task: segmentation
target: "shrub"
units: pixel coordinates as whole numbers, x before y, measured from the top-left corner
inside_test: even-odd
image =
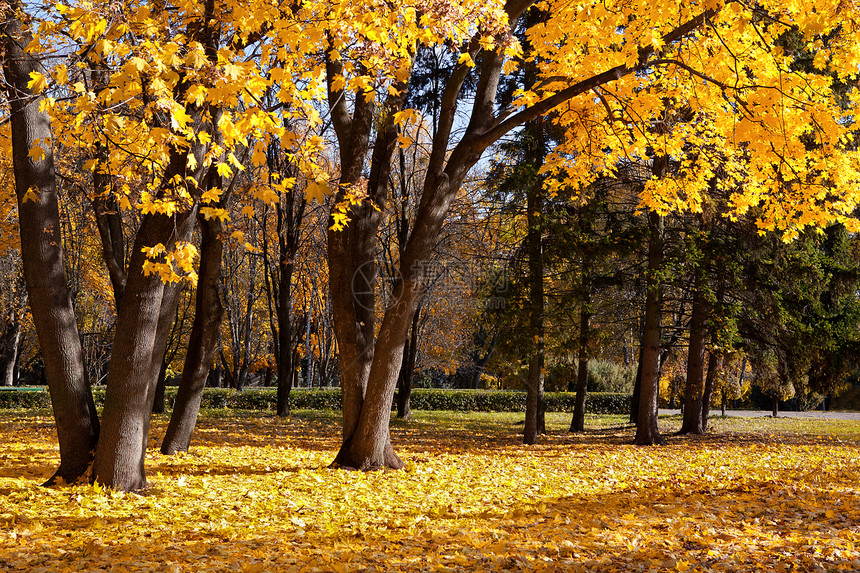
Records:
[[[42,387],[24,388],[0,388],[0,408],[45,408],[51,406],[50,397],[46,389]]]
[[[428,389],[415,388],[411,394],[411,407],[415,410],[439,410],[495,412],[525,412],[526,392],[517,391]],[[205,388],[201,404],[202,408],[219,409],[227,408],[255,410],[275,410],[277,391],[273,388],[236,390],[217,388]],[[291,409],[336,410],[341,409],[341,392],[339,388],[326,389],[294,389],[290,394],[290,405]],[[589,393],[585,410],[590,413],[613,414],[622,414],[629,412],[631,396],[627,394],[607,393]],[[50,406],[50,397],[43,388],[36,391],[10,390],[0,390],[0,408],[34,408]],[[575,393],[549,392],[545,394],[547,411],[573,412]],[[104,387],[95,387],[93,392],[95,402],[100,408],[104,403]],[[166,404],[171,408],[175,400],[177,389],[169,386],[165,393]]]
[[[613,361],[601,360],[590,360],[588,363],[588,370],[587,387],[589,392],[602,392],[611,393],[632,394],[635,380],[635,368],[623,365]]]

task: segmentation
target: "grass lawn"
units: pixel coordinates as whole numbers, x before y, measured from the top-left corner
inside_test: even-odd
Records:
[[[485,571],[860,571],[860,425],[856,421],[758,418],[713,418],[709,434],[697,438],[670,435],[680,427],[679,417],[660,418],[666,446],[641,448],[630,445],[634,431],[622,416],[589,416],[584,435],[568,435],[569,414],[547,414],[548,433],[536,447],[520,444],[523,414],[494,413],[416,412],[416,420],[392,422],[393,443],[407,464],[405,471],[365,473],[327,469],[338,445],[339,417],[335,412],[297,411],[288,420],[257,412],[207,411],[202,415],[190,453],[167,458],[156,451],[168,418],[156,416],[147,467],[151,488],[140,494],[121,494],[86,485],[45,489],[38,485],[50,476],[58,460],[50,413],[0,410],[0,570],[21,571],[417,571],[440,570]]]

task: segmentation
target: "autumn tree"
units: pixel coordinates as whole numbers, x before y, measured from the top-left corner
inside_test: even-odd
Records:
[[[849,220],[856,201],[856,156],[848,144],[852,117],[833,102],[830,74],[853,78],[858,66],[857,11],[850,3],[821,0],[810,5],[732,2],[621,4],[609,10],[602,2],[572,5],[554,1],[540,7],[548,16],[527,29],[528,51],[512,38],[510,28],[531,8],[531,2],[351,3],[284,5],[208,1],[205,5],[117,4],[101,7],[61,4],[40,25],[41,39],[28,41],[21,13],[8,8],[5,58],[21,225],[23,256],[30,298],[45,308],[33,312],[46,363],[57,370],[49,377],[61,436],[61,465],[88,459],[97,433],[65,282],[54,230],[56,196],[49,116],[63,144],[90,157],[81,166],[95,174],[112,174],[110,188],[119,209],[139,211],[140,225],[131,239],[110,366],[102,432],[95,450],[93,479],[121,490],[146,486],[143,464],[154,386],[177,299],[177,282],[195,277],[195,248],[191,240],[198,215],[226,219],[228,213],[217,204],[224,191],[211,173],[227,179],[244,167],[244,149],[251,165],[264,165],[269,141],[282,141],[312,189],[334,191],[328,243],[328,273],[343,392],[343,443],[334,463],[364,469],[403,466],[390,444],[389,419],[406,337],[426,283],[424,269],[453,199],[485,150],[511,132],[553,110],[566,134],[543,168],[560,186],[582,187],[599,174],[612,174],[622,157],[651,162],[655,176],[644,182],[641,198],[658,238],[661,216],[680,208],[696,209],[711,177],[707,161],[677,162],[678,148],[707,141],[730,151],[727,185],[742,190],[731,197],[734,214],[754,213],[764,229],[780,229],[791,239],[805,227]],[[457,52],[457,64],[444,77],[420,199],[394,287],[394,300],[376,329],[371,274],[354,284],[357,269],[374,265],[377,233],[387,202],[389,173],[403,127],[416,116],[405,108],[415,54],[420,46]],[[774,40],[790,28],[816,50],[814,71],[792,70]],[[497,106],[501,76],[537,58],[539,77],[508,106]],[[650,376],[642,391],[641,444],[659,441],[653,417],[656,392]],[[660,128],[671,102],[692,102],[696,130]],[[294,188],[290,181],[254,185],[249,196],[270,203]],[[31,54],[52,49],[62,39],[68,59],[45,71]],[[337,172],[320,161],[330,125],[337,142]],[[460,97],[469,77],[476,78],[465,119],[457,120]],[[70,451],[64,409],[81,425]],[[276,84],[278,104],[262,106],[263,95]],[[37,95],[50,86],[64,93],[58,98]],[[313,104],[326,99],[324,115]],[[843,96],[856,106],[857,94]]]

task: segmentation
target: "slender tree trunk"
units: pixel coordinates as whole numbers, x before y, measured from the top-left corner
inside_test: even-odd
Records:
[[[277,415],[282,417],[288,416],[290,411],[289,402],[290,393],[293,383],[293,375],[295,368],[293,362],[291,308],[291,300],[292,296],[291,287],[293,268],[293,260],[284,260],[280,263],[277,311],[278,325],[278,346],[279,350],[277,359],[278,375],[277,398]]]
[[[587,256],[583,255],[581,286],[582,294],[581,299],[579,344],[578,353],[578,369],[576,395],[574,410],[570,428],[571,432],[584,432],[584,424],[587,389],[588,365],[588,348],[591,313],[590,278],[590,264]]]
[[[166,361],[162,360],[161,366],[159,370],[154,396],[152,412],[155,413],[164,413],[165,409],[166,376],[166,374],[168,365]]]
[[[772,415],[775,419],[776,418],[778,417],[779,407],[778,409],[779,401],[778,397],[773,396],[772,400]]]
[[[638,360],[633,392],[631,400],[631,405],[629,422],[632,424],[638,424],[640,397],[641,399],[642,380],[645,351],[644,345],[640,345]],[[644,342],[644,334],[643,336],[643,344]]]
[[[543,204],[541,193],[542,182],[538,180],[532,183],[528,193],[527,206],[528,233],[526,239],[529,263],[530,316],[529,321],[529,332],[533,340],[529,365],[527,388],[526,413],[523,443],[528,444],[535,444],[539,433],[546,433],[541,413],[544,395],[544,277],[542,239],[542,226]],[[541,126],[537,124],[525,128],[536,140],[532,145],[540,146],[540,137],[535,137],[535,132],[540,135]],[[542,158],[540,151],[526,154]]]
[[[298,346],[300,334],[293,345],[294,331],[292,320],[293,301],[292,280],[295,267],[295,258],[299,248],[300,231],[306,205],[305,198],[297,198],[293,193],[277,204],[277,221],[279,260],[277,313],[278,323],[278,350],[277,362],[278,370],[277,415],[282,416],[289,415],[289,395],[294,382],[298,356],[294,346]],[[309,345],[305,345],[308,359],[308,376],[312,378],[311,364],[312,352]],[[307,311],[308,319],[313,305],[309,303]],[[290,166],[287,171],[292,175]]]
[[[7,319],[6,327],[0,339],[0,386],[4,386],[9,387],[14,386],[16,365],[22,336],[21,323],[17,316],[17,312],[12,312]]]
[[[693,303],[691,311],[688,352],[686,385],[684,403],[684,414],[682,426],[680,430],[680,434],[703,434],[702,411],[704,384],[704,365],[706,325],[708,304],[703,288],[701,274],[697,272]]]
[[[707,430],[710,411],[710,404],[717,377],[722,369],[723,358],[721,353],[717,351],[711,350],[709,356],[707,378],[706,376],[702,402],[702,409],[701,414],[703,431]]]
[[[417,353],[418,339],[420,324],[420,312],[416,311],[413,317],[410,336],[406,343],[405,354],[403,358],[401,370],[399,375],[396,400],[397,406],[397,417],[403,419],[411,419],[411,408],[410,399],[415,365]]]
[[[219,333],[224,313],[224,308],[219,295],[220,275],[223,246],[223,223],[217,219],[201,220],[201,255],[195,304],[195,317],[189,337],[188,347],[173,411],[161,448],[162,454],[171,455],[179,451],[188,451],[207,379],[215,356]]]
[[[661,282],[659,276],[663,255],[663,219],[657,212],[649,211],[648,218],[650,234],[648,256],[648,289],[646,300],[641,366],[642,370],[640,395],[635,442],[638,445],[650,445],[661,444],[663,441],[657,426],[657,404],[659,388],[661,324]]]
[[[21,240],[21,252],[31,311],[45,365],[45,373],[53,408],[59,442],[60,466],[46,484],[52,484],[61,479],[71,483],[83,475],[89,467],[99,434],[99,421],[86,375],[82,349],[64,267],[50,123],[48,115],[38,110],[43,97],[34,95],[27,86],[32,72],[42,72],[39,62],[23,49],[31,42],[31,35],[22,21],[23,14],[19,2],[12,2],[4,10],[2,28],[3,67],[5,78],[5,91],[10,110],[13,163]],[[37,143],[45,153],[41,159],[28,156]]]

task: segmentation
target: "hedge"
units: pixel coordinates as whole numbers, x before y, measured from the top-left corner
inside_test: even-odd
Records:
[[[413,389],[411,396],[411,408],[415,410],[442,410],[498,412],[525,412],[526,393],[513,391],[487,391],[432,389]],[[201,407],[259,410],[275,410],[277,392],[274,388],[235,390],[229,389],[205,388]],[[290,395],[290,406],[294,409],[341,409],[341,390],[336,389],[294,389]],[[44,388],[23,390],[2,388],[0,392],[0,408],[31,408],[50,407],[50,397]],[[586,402],[586,411],[590,413],[607,414],[625,414],[630,411],[631,395],[611,393],[590,393]],[[545,394],[547,411],[573,412],[575,393],[550,392]],[[94,400],[99,407],[104,404],[104,387],[93,388]],[[177,388],[167,387],[165,394],[167,404],[171,405],[175,399]]]

